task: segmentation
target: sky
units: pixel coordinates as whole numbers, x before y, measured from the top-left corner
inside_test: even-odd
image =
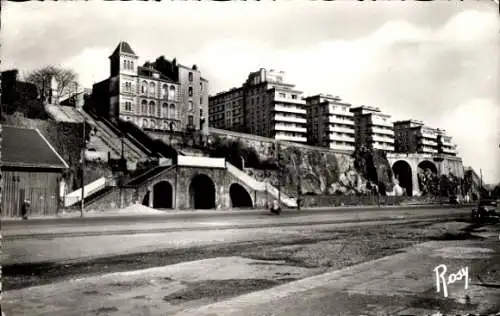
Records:
[[[4,2],[2,13],[1,44],[2,70],[18,68],[21,73],[49,64],[72,68],[78,73],[80,84],[88,88],[109,76],[109,57],[120,41],[127,41],[138,55],[141,63],[163,55],[169,59],[176,57],[179,63],[189,66],[196,64],[209,82],[211,95],[238,86],[246,80],[249,72],[264,68],[284,71],[286,80],[293,84],[307,96],[318,93],[333,94],[354,105],[374,105],[397,120],[412,118],[421,120],[428,126],[445,129],[454,139],[465,166],[472,166],[477,172],[481,169],[486,183],[500,183],[500,97],[499,90],[500,24],[497,4],[490,0],[417,2],[399,1],[358,2],[352,1],[323,2],[319,1],[282,0],[257,2],[247,1],[222,2],[206,1],[123,2],[82,1],[62,2]]]

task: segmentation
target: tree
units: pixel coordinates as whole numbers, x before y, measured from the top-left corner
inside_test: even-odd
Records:
[[[71,93],[73,88],[74,88],[73,83],[76,82],[77,76],[75,72],[71,69],[54,66],[44,66],[44,67],[37,69],[31,71],[27,73],[25,77],[25,81],[32,83],[36,85],[38,91],[38,95],[42,97],[42,100],[45,100],[50,94],[50,86],[52,78],[54,78],[57,85],[56,89],[57,97],[57,102],[62,96],[67,96]]]

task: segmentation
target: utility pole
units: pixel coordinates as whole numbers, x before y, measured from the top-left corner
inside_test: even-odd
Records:
[[[83,123],[82,149],[81,152],[81,194],[80,213],[80,217],[83,217],[84,211],[84,178],[85,158],[86,138],[86,121],[84,118]]]
[[[480,198],[481,200],[481,196],[483,191],[483,182],[482,169],[480,169],[480,192],[479,196],[480,194]]]
[[[277,145],[278,163],[278,203],[281,204],[281,170],[280,149],[280,145],[279,141],[277,141]]]

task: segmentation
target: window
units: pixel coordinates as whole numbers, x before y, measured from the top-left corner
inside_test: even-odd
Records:
[[[174,86],[172,86],[174,85],[170,86],[169,91],[169,100],[174,100],[175,98],[175,94],[176,90]]]
[[[188,94],[191,98],[193,95],[193,89],[194,88],[190,87],[188,89]]]
[[[188,77],[189,81],[193,81],[193,73],[191,72],[190,71]]]
[[[131,65],[131,69],[134,70],[134,63],[132,60]]]
[[[123,68],[126,69],[127,69],[127,62],[125,59],[123,62]]]
[[[292,99],[296,100],[297,99],[297,95],[293,94],[292,97]]]
[[[188,110],[191,111],[193,110],[193,103],[194,102],[190,101],[188,103]]]
[[[203,115],[203,109],[200,109],[200,119]]]
[[[204,98],[200,97],[200,105],[204,104],[203,103],[203,99]]]
[[[125,103],[125,110],[127,111],[131,111],[132,109],[131,104],[132,106],[131,102],[127,101]]]
[[[144,99],[141,103],[141,110],[142,114],[146,114],[147,112],[147,101],[145,100]]]
[[[162,116],[164,117],[168,117],[168,105],[169,104],[163,103],[162,108]]]
[[[141,93],[145,94],[147,90],[147,82],[145,81],[143,81],[141,87]]]
[[[188,115],[188,125],[193,126],[194,124],[194,119],[192,115]]]
[[[151,82],[149,86],[150,89],[149,90],[150,94],[153,94],[154,96],[155,92],[155,83]]]
[[[148,120],[147,119],[143,119],[143,123],[142,126],[143,128],[147,128],[148,126]]]
[[[203,89],[203,84],[200,80],[200,91],[204,90]]]
[[[162,97],[164,98],[168,98],[168,86],[165,84],[163,84],[162,89]]]
[[[170,118],[175,119],[177,119],[177,115],[175,106],[176,105],[172,104],[170,106]]]
[[[282,98],[286,98],[286,94],[284,93],[279,93],[279,97]]]
[[[152,100],[149,104],[149,111],[150,115],[153,115],[154,116],[156,111],[155,111],[156,109],[155,104]]]

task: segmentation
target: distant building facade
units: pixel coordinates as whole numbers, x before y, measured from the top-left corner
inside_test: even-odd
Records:
[[[330,95],[319,94],[305,98],[307,104],[308,136],[308,143],[312,145],[347,151],[354,151],[355,147],[355,134],[354,115],[350,110],[351,104],[341,102],[341,98]]]
[[[402,153],[444,154],[452,156],[456,156],[456,146],[453,144],[451,136],[447,135],[445,131],[440,129],[425,126],[423,121],[413,120],[394,121],[395,141],[395,151]]]
[[[249,133],[255,135],[277,139],[302,143],[307,143],[307,119],[306,102],[302,98],[302,91],[297,90],[293,84],[285,83],[284,78],[284,72],[263,69],[250,73],[246,81],[241,87],[217,94],[209,98],[209,126],[230,130]]]
[[[390,119],[392,119],[390,115],[384,113],[378,108],[367,106],[362,106],[358,107],[352,108],[349,110],[354,114],[355,130],[355,143],[357,148],[363,146],[367,148],[374,149],[383,150],[387,152],[394,152],[394,126]]]
[[[130,121],[143,129],[184,131],[189,130],[197,130],[208,131],[208,124],[205,119],[208,111],[208,81],[202,77],[196,65],[190,68],[176,63],[176,59],[169,61],[162,56],[157,58],[155,62],[147,62],[142,66],[137,65],[139,57],[126,42],[121,42],[110,57],[110,78],[93,85],[91,101],[98,113],[113,120]]]

